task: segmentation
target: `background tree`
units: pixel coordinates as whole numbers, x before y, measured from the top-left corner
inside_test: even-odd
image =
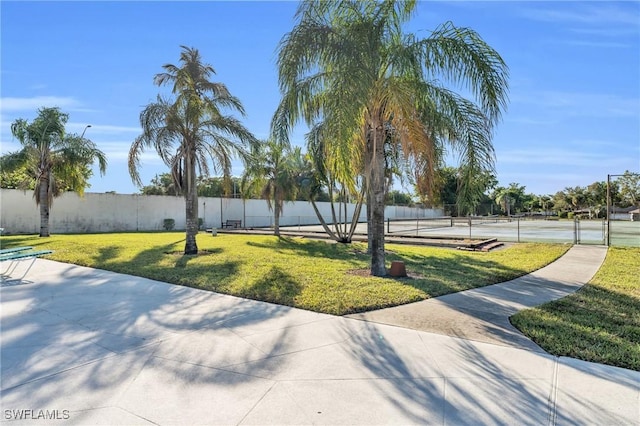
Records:
[[[199,197],[228,197],[241,198],[240,189],[241,178],[233,176],[226,180],[222,177],[213,177],[200,175],[197,179],[197,192]],[[178,192],[171,173],[162,173],[153,177],[149,185],[146,185],[141,188],[141,193],[145,195],[184,195]],[[258,194],[248,194],[247,198],[258,198]]]
[[[271,140],[255,143],[251,144],[251,152],[241,182],[242,193],[259,192],[261,197],[266,200],[269,210],[274,212],[274,235],[279,236],[280,232],[279,220],[282,213],[285,201],[294,201],[298,192],[297,181],[298,171],[302,162],[302,155],[299,147],[291,150],[288,145]]]
[[[587,195],[584,187],[576,186],[574,187],[568,187],[564,189],[565,193],[573,211],[584,209],[587,207]]]
[[[617,179],[617,181],[619,188],[619,195],[622,202],[627,206],[640,206],[640,174],[631,172],[626,170],[623,175]]]
[[[141,189],[141,193],[145,195],[175,195],[173,196],[181,195],[178,190],[170,173],[163,173],[152,178],[150,185],[143,186]]]
[[[154,83],[159,86],[171,83],[174,99],[168,99],[158,96],[157,101],[146,106],[140,115],[142,134],[133,142],[129,154],[129,172],[135,184],[142,186],[139,175],[140,157],[145,148],[153,147],[169,168],[176,188],[185,197],[186,235],[184,255],[198,254],[196,239],[198,229],[197,173],[209,176],[209,160],[213,161],[213,171],[220,172],[227,180],[231,173],[231,162],[235,155],[243,156],[245,144],[256,140],[252,134],[234,117],[223,112],[228,109],[244,115],[244,109],[239,99],[231,95],[224,84],[210,81],[210,77],[216,72],[209,64],[204,64],[197,49],[181,46],[180,66],[169,64],[163,66],[165,72],[155,75]]]
[[[525,209],[524,203],[526,199],[525,191],[526,187],[517,183],[513,182],[507,187],[497,187],[494,191],[492,195],[498,205],[502,207],[504,213],[508,216],[521,212]]]
[[[539,195],[538,200],[541,210],[545,215],[545,216],[549,214],[549,210],[551,210],[554,206],[553,200],[551,195]]]
[[[199,196],[210,197],[222,197],[245,198],[258,198],[258,194],[241,194],[241,177],[237,177],[233,176],[226,179],[223,177],[210,177],[200,176],[197,183]]]
[[[387,197],[385,203],[387,205],[409,206],[413,206],[414,202],[411,194],[406,193],[399,190],[392,190],[387,193]]]
[[[34,177],[28,174],[26,167],[22,166],[14,170],[9,171],[4,169],[5,168],[0,169],[0,188],[31,190],[35,189],[36,181]]]
[[[497,186],[497,180],[494,173],[486,171],[475,172],[473,177],[462,168],[456,167],[444,167],[438,170],[437,187],[437,191],[438,199],[441,201],[446,213],[453,216],[462,216],[468,214],[492,214],[494,201],[490,198],[489,193]],[[474,181],[471,185],[464,183],[469,180]]]
[[[594,182],[587,187],[585,191],[588,205],[592,215],[599,218],[606,214],[607,194],[607,185],[605,181],[598,182]]]
[[[325,150],[323,158],[338,180],[353,189],[359,174],[363,174],[370,238],[372,275],[386,276],[384,248],[384,203],[388,187],[386,147],[391,144],[415,173],[415,180],[421,193],[431,192],[434,172],[441,163],[444,144],[448,144],[461,154],[461,162],[472,176],[475,171],[493,170],[494,153],[491,143],[491,129],[498,121],[506,102],[507,68],[500,56],[472,30],[445,24],[423,39],[403,32],[402,26],[413,14],[417,2],[385,0],[381,2],[344,1],[339,2],[305,1],[297,8],[295,28],[282,39],[278,53],[279,81],[283,98],[274,116],[272,128],[278,140],[287,140],[289,132],[301,117],[312,127],[321,122],[325,138],[331,142],[331,149]],[[446,84],[461,87],[473,97],[475,102],[457,95]]]
[[[26,178],[18,185],[25,189],[34,183],[34,198],[40,210],[40,237],[50,236],[49,225],[50,210],[54,198],[60,195],[66,190],[73,191],[81,195],[89,185],[88,181],[92,174],[91,165],[97,161],[101,174],[106,171],[107,162],[105,154],[97,148],[93,142],[76,134],[67,134],[64,128],[69,118],[67,114],[55,108],[39,108],[37,117],[30,123],[23,119],[18,119],[11,124],[11,132],[22,146],[22,150],[2,156],[0,163],[3,172],[23,171]]]

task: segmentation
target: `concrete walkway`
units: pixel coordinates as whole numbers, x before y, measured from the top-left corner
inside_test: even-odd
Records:
[[[377,323],[393,325],[418,330],[543,352],[541,348],[523,335],[510,323],[509,317],[522,310],[564,297],[576,291],[593,277],[603,263],[607,250],[605,246],[576,245],[558,260],[539,270],[511,281],[456,293],[410,304],[349,316],[355,318]]]
[[[141,278],[39,259],[21,284],[1,287],[1,421],[8,424],[167,425],[198,424],[532,424],[640,424],[640,373],[517,348],[359,320],[316,313],[166,284]]]

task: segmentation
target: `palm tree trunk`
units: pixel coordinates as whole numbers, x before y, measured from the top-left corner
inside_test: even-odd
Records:
[[[357,204],[354,213],[349,231],[347,238],[347,242],[351,242],[357,226],[359,219],[364,199],[363,196],[359,196]]]
[[[39,181],[39,185],[38,189],[39,193],[40,225],[40,237],[50,237],[49,224],[50,209],[49,202],[49,195],[48,191],[49,183],[48,179],[41,178]]]
[[[336,235],[339,237],[338,241],[341,241],[343,237],[339,226],[339,221],[336,215],[335,207],[334,202],[335,204],[334,196],[332,188],[333,186],[333,182],[330,182],[328,190],[330,199],[330,203],[332,215],[332,220]]]
[[[276,199],[274,203],[274,235],[279,237],[280,235],[279,222],[281,211],[280,207],[280,203],[278,199],[278,193],[276,189],[275,193],[275,197]]]
[[[185,169],[186,175],[185,202],[186,216],[186,238],[184,255],[194,255],[198,254],[198,249],[196,241],[196,237],[198,232],[198,209],[197,188],[195,176],[195,157],[187,155],[185,159],[186,165]]]
[[[372,236],[371,213],[372,209],[371,196],[368,192],[366,196],[366,201],[365,205],[367,222],[367,254],[371,254],[372,252],[371,244],[373,239]]]
[[[371,194],[371,215],[370,219],[371,237],[370,248],[371,246],[371,274],[374,276],[386,276],[384,244],[384,224],[385,178],[384,135],[384,130],[381,125],[374,126],[373,137],[371,172],[371,184],[369,190]]]
[[[320,213],[314,200],[310,200],[310,201],[318,219],[320,223],[325,231],[330,237],[331,238],[336,241],[339,241],[339,239],[336,235],[329,227],[323,217],[321,213]]]

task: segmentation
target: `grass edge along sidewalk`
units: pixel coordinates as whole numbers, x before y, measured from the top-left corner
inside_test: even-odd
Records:
[[[640,371],[640,280],[640,248],[631,248],[611,247],[608,251],[603,265],[590,282],[576,292],[566,297],[519,313],[511,317],[512,324],[546,351],[557,356],[564,356]]]
[[[488,253],[472,253],[439,248],[387,244],[387,261],[403,260],[411,277],[401,279],[370,277],[367,272],[370,260],[365,244],[355,243],[347,245],[299,238],[277,238],[272,236],[220,235],[214,238],[206,234],[198,235],[199,255],[183,256],[184,233],[164,233],[137,233],[58,235],[43,239],[33,236],[7,236],[1,238],[3,247],[26,245],[38,246],[44,244],[55,252],[49,259],[149,278],[166,282],[325,313],[341,315],[400,305],[433,297],[510,280],[541,268],[564,254],[570,246],[543,244],[523,244]]]

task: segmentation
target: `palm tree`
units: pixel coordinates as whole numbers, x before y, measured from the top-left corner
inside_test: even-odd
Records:
[[[285,201],[293,201],[297,194],[297,174],[302,158],[299,146],[292,150],[285,144],[271,140],[251,144],[251,153],[242,178],[241,186],[243,196],[255,192],[259,192],[261,198],[266,200],[269,210],[274,212],[274,235],[279,236],[280,232],[279,218],[282,214]]]
[[[386,275],[384,252],[384,211],[386,167],[385,148],[393,144],[415,174],[414,178],[420,192],[431,191],[435,171],[441,164],[445,143],[461,154],[460,162],[472,176],[475,171],[493,171],[494,155],[491,139],[492,128],[499,120],[507,98],[507,68],[501,57],[472,30],[445,23],[424,39],[402,32],[402,26],[413,14],[417,2],[386,0],[380,2],[345,0],[336,2],[308,1],[301,3],[296,14],[296,25],[281,41],[278,54],[279,78],[282,100],[272,119],[272,132],[279,140],[287,140],[288,134],[302,117],[310,127],[322,121],[326,139],[331,139],[331,148],[325,152],[325,161],[340,181],[353,185],[359,169],[363,166],[372,250],[371,273],[377,276]],[[472,101],[455,93],[449,86],[457,86],[472,94]]]
[[[322,122],[313,128],[306,136],[308,152],[299,176],[299,185],[311,203],[315,213],[321,225],[330,238],[341,243],[351,243],[354,234],[358,223],[364,198],[364,188],[362,184],[362,179],[354,185],[347,185],[340,181],[324,160],[331,145],[325,138],[322,129]],[[322,192],[326,188],[330,204],[333,229],[329,227],[317,206],[316,199]],[[348,218],[347,209],[348,199],[352,199],[357,203],[350,221]],[[338,205],[336,214],[336,201]]]
[[[245,144],[255,140],[254,136],[235,118],[224,113],[224,109],[231,109],[244,116],[245,112],[240,100],[232,96],[224,84],[210,81],[215,72],[211,66],[204,63],[197,49],[181,46],[180,66],[169,64],[163,66],[165,72],[156,75],[153,82],[157,85],[172,84],[173,100],[158,96],[157,101],[146,106],[140,115],[142,133],[132,144],[129,154],[129,171],[132,179],[138,186],[142,186],[139,173],[140,157],[145,148],[152,147],[170,169],[176,188],[185,198],[186,220],[186,238],[184,255],[198,254],[196,239],[198,231],[197,173],[209,175],[209,158],[212,162],[214,172],[221,172],[225,179],[230,179],[233,155],[245,156]]]
[[[11,124],[11,132],[22,146],[22,150],[2,156],[1,163],[3,171],[24,170],[27,178],[20,186],[26,188],[35,182],[34,197],[40,211],[40,237],[50,237],[49,224],[50,210],[54,199],[66,191],[73,191],[81,195],[89,185],[88,181],[92,174],[90,166],[97,160],[100,173],[105,174],[107,163],[106,156],[92,141],[76,134],[66,134],[65,127],[69,115],[61,112],[58,107],[38,109],[38,115],[31,123],[23,119],[18,119]]]

